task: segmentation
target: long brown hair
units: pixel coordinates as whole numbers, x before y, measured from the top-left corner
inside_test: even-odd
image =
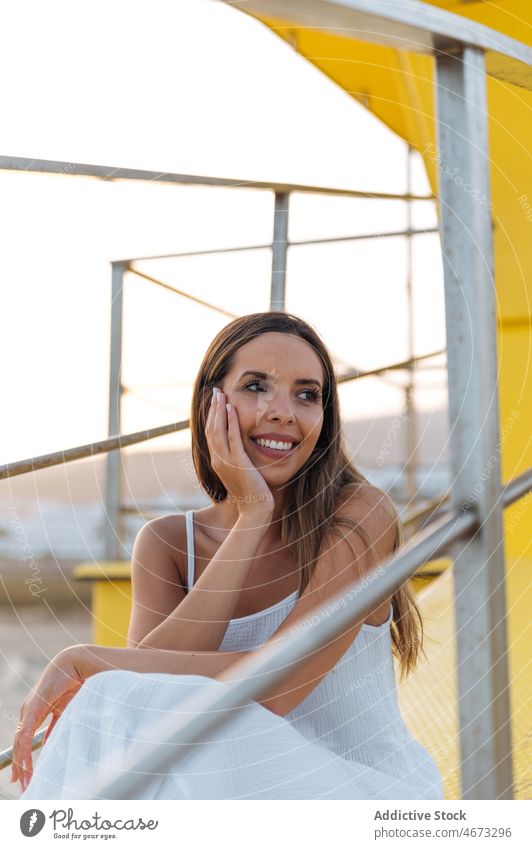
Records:
[[[349,489],[370,484],[351,462],[344,444],[336,380],[331,356],[316,331],[299,317],[284,312],[272,311],[246,315],[238,318],[223,328],[211,343],[204,357],[194,384],[190,418],[193,462],[198,479],[209,497],[218,502],[225,500],[228,492],[212,468],[205,433],[205,426],[213,387],[219,385],[232,367],[237,349],[261,334],[272,332],[292,334],[308,342],[321,359],[324,374],[323,399],[323,426],[314,451],[303,466],[287,483],[281,522],[281,542],[294,554],[300,570],[299,597],[307,585],[322,548],[325,536],[342,524],[359,531],[369,548],[371,544],[364,529],[348,517],[337,514],[340,497]],[[423,641],[423,625],[420,613],[409,586],[406,582],[393,595],[392,639],[394,652],[399,657],[401,677],[406,676],[416,665]],[[403,543],[401,520],[388,497],[383,491],[381,496],[389,501],[395,517],[396,532],[394,551]]]

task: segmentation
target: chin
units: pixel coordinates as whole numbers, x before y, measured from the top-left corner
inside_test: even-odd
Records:
[[[258,466],[257,468],[268,485],[283,485],[293,478],[299,471],[303,464],[299,464],[289,469],[284,469],[266,466],[262,467]]]

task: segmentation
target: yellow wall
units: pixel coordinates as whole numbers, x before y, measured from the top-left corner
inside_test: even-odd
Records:
[[[499,332],[500,417],[503,482],[532,466],[532,333],[532,157],[529,150],[532,133],[532,93],[490,78],[488,82],[489,134],[494,234],[494,261]],[[433,147],[435,140],[434,102],[434,63],[431,57],[409,54],[389,48],[298,27],[297,23],[269,19],[264,22],[422,154],[433,191],[437,194],[437,163]],[[529,0],[509,0],[497,7],[484,3],[458,3],[451,0],[438,0],[434,5],[477,21],[526,43],[532,43]],[[507,554],[510,558],[531,557],[532,501],[531,497],[505,512]]]

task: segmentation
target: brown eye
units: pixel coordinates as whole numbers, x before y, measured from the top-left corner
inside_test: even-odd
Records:
[[[253,385],[255,385],[262,386],[261,382],[257,380],[253,380],[245,384],[242,388],[245,389]]]
[[[304,400],[312,401],[316,402],[320,400],[320,396],[321,397],[319,392],[315,390],[307,389],[309,390],[303,390],[304,393],[309,393],[312,397]]]

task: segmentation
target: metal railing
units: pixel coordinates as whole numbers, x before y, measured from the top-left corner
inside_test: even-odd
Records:
[[[362,579],[353,583],[350,588],[313,611],[312,620],[306,619],[272,643],[251,653],[224,673],[224,687],[219,686],[219,681],[203,687],[180,705],[179,717],[171,715],[156,728],[150,743],[136,743],[136,752],[121,765],[122,774],[109,781],[109,776],[79,790],[95,798],[120,799],[132,798],[153,773],[159,774],[173,766],[189,751],[189,746],[200,742],[204,736],[234,718],[235,712],[269,691],[272,686],[285,680],[299,663],[358,623],[383,600],[393,594],[426,561],[447,551],[452,544],[463,538],[470,538],[479,526],[479,518],[472,506],[439,519],[432,527],[418,535],[414,545],[407,544],[400,552],[384,561]],[[501,493],[502,504],[506,506],[532,489],[532,468],[511,482]],[[331,606],[335,609],[333,616],[330,612]]]
[[[394,555],[379,564],[361,580],[353,582],[349,588],[313,611],[312,617],[303,620],[275,642],[258,649],[226,671],[223,689],[218,680],[196,692],[180,706],[180,716],[193,715],[187,719],[173,717],[154,727],[149,745],[136,742],[136,755],[122,764],[123,774],[109,782],[79,789],[95,798],[118,799],[131,798],[149,779],[150,774],[158,774],[176,764],[187,752],[185,747],[200,742],[205,735],[234,718],[235,712],[266,692],[274,685],[283,681],[301,661],[364,619],[370,611],[407,581],[422,564],[446,552],[458,540],[471,537],[479,527],[479,519],[473,505],[452,512],[435,521]],[[503,508],[532,491],[532,468],[507,483],[500,495]],[[12,762],[12,747],[0,753],[0,770]],[[41,746],[46,729],[41,729],[33,738],[32,751]],[[168,754],[168,746],[176,750]],[[331,606],[335,612],[331,617]]]
[[[95,442],[30,458],[27,458],[0,466],[0,480],[9,478],[57,465],[104,454],[175,432],[190,429],[189,419],[139,431],[129,434],[120,434]],[[354,370],[346,374],[338,376],[335,381],[339,384],[385,373],[391,371],[406,369],[410,366],[444,354],[444,349],[416,357],[409,360],[393,363],[388,365],[365,371]]]

